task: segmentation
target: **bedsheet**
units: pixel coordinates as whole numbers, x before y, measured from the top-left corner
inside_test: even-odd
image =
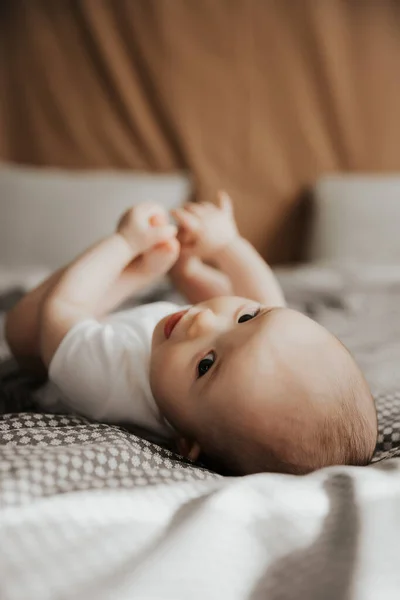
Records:
[[[7,360],[4,346],[0,374],[0,512],[0,597],[5,600],[36,599],[210,599],[369,599],[397,597],[400,586],[400,559],[397,548],[400,513],[400,406],[399,364],[400,352],[400,273],[390,267],[372,270],[310,267],[279,272],[289,302],[330,328],[351,349],[364,370],[376,399],[380,424],[374,463],[366,468],[333,467],[302,477],[268,474],[237,478],[224,477],[184,460],[120,427],[106,425],[67,415],[44,415],[38,412],[31,395],[34,383],[20,374],[12,361]],[[12,304],[24,282],[13,282],[12,288],[3,285],[0,305]]]

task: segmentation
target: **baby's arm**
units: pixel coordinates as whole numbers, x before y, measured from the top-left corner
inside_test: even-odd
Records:
[[[286,304],[283,292],[276,278],[271,269],[249,242],[241,237],[238,238],[218,252],[215,259],[217,266],[225,273],[229,275],[234,294],[250,298],[260,302],[268,306],[285,306]]]
[[[12,353],[19,363],[21,367],[38,376],[46,376],[46,370],[40,356],[40,315],[44,301],[65,272],[66,268],[61,268],[54,273],[38,286],[27,294],[7,313],[5,321],[5,333],[8,344]],[[135,293],[138,281],[134,274],[134,268],[129,264],[99,302],[96,316],[100,317],[112,311],[127,298]]]
[[[41,333],[40,346],[43,363],[48,367],[56,350],[66,333],[79,322],[90,317],[101,317],[104,296],[109,292],[128,265],[132,265],[130,293],[137,292],[152,279],[163,274],[170,268],[177,257],[179,245],[175,238],[176,228],[167,224],[167,219],[162,208],[145,203],[127,211],[122,218],[115,233],[89,249],[69,266],[44,302],[41,313]]]
[[[230,198],[224,193],[220,193],[218,199],[218,206],[211,204],[192,204],[174,213],[180,228],[179,238],[182,246],[182,253],[194,255],[199,260],[212,262],[229,281],[229,289],[227,293],[250,298],[270,306],[285,306],[285,300],[282,290],[271,269],[250,243],[240,236],[235,223]],[[211,297],[220,294],[210,294]],[[191,282],[187,282],[188,288]]]
[[[19,363],[21,367],[26,369],[39,376],[45,376],[46,371],[40,358],[39,337],[39,317],[43,302],[52,288],[56,285],[65,269],[59,269],[38,286],[27,294],[6,314],[5,323],[5,333],[6,339],[12,353]]]
[[[212,267],[202,262],[202,260],[196,256],[187,254],[183,251],[179,258],[170,271],[170,276],[173,283],[180,292],[187,298],[188,302],[195,304],[219,296],[233,295],[232,285],[229,278],[219,270]]]
[[[79,320],[88,316],[100,318],[115,308],[128,297],[133,294],[169,269],[178,256],[179,245],[175,237],[175,228],[167,225],[167,217],[162,208],[146,205],[140,205],[125,214],[119,224],[117,232],[88,250],[64,269],[58,271],[37,288],[25,296],[8,314],[6,320],[6,337],[12,352],[22,366],[39,375],[46,375],[46,370],[41,353],[41,338],[46,347],[46,366],[51,359],[52,354],[67,331]],[[152,227],[148,228],[149,221]]]

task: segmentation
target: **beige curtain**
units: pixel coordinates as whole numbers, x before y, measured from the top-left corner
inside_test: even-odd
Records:
[[[322,173],[333,171],[387,171],[400,170],[400,2],[392,0],[4,0],[0,4],[0,159],[22,163],[78,168],[116,168],[167,172],[183,168],[193,171],[198,197],[207,198],[219,187],[227,188],[233,195],[241,230],[268,257],[274,259],[294,259],[298,242],[298,195]]]

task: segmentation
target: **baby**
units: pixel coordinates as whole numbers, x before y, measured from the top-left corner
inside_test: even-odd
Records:
[[[97,420],[133,423],[164,439],[172,439],[180,453],[195,461],[202,453],[218,467],[240,475],[265,471],[303,474],[331,464],[366,465],[371,459],[376,442],[377,424],[374,402],[362,374],[346,348],[324,328],[302,314],[286,308],[282,290],[267,264],[237,230],[229,197],[220,192],[217,204],[189,204],[173,213],[179,228],[169,224],[167,213],[159,205],[141,204],[124,213],[115,231],[24,297],[6,318],[6,334],[11,350],[22,365],[48,376],[52,387],[56,386],[70,409]],[[163,302],[111,314],[122,302],[167,272],[192,305],[184,308]]]

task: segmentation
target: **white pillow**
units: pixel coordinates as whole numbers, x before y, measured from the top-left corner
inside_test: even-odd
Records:
[[[181,204],[188,198],[191,189],[190,178],[185,174],[159,175],[118,172],[79,172],[48,169],[34,169],[0,165],[0,264],[7,267],[38,266],[54,269],[66,263],[92,243],[113,231],[118,218],[127,207],[149,200],[163,204],[168,210]]]
[[[367,263],[372,264],[400,264],[400,237],[399,233],[400,215],[400,175],[385,176],[363,175],[338,175],[321,178],[316,184],[313,191],[313,221],[309,239],[307,256],[309,260],[328,263],[345,264]]]

